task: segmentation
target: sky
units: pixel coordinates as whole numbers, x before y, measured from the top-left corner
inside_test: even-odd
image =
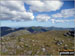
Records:
[[[60,1],[62,0],[51,0],[53,1],[49,0],[45,1],[47,0],[39,0],[33,1],[35,0],[30,1],[32,0],[28,1],[25,0],[19,1],[14,0],[16,1],[13,0],[9,1],[10,0],[4,1],[6,0],[0,2],[1,11],[0,9],[0,20],[1,26],[14,27],[27,27],[36,26],[51,27],[51,26],[58,27],[70,28],[74,27],[74,20],[75,22],[74,17],[75,12],[74,14],[75,11],[74,6],[74,1],[72,0],[70,1],[66,0],[68,1],[64,0]]]

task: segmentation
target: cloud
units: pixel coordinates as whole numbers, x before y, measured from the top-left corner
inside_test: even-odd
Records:
[[[55,13],[57,14],[53,14],[52,17],[55,18],[59,18],[63,17],[61,13]]]
[[[51,19],[52,23],[54,24],[55,23],[55,19]]]
[[[26,9],[24,7],[24,2],[22,1],[1,1],[0,3],[1,11],[0,16],[0,20],[21,20],[19,21],[25,20],[23,21],[29,20],[33,20],[34,18],[33,13],[29,12],[26,12]]]
[[[61,11],[61,13],[63,16],[64,17],[70,17],[75,15],[75,9],[74,8],[72,9],[66,9]]]
[[[43,21],[41,22],[45,21],[48,21],[50,18],[51,17],[45,14],[40,14],[36,16],[37,21]]]
[[[55,1],[50,0],[52,1],[48,0],[50,1],[41,0],[37,1],[39,0],[33,1],[34,0],[30,1],[25,1],[26,4],[30,5],[30,9],[31,11],[44,12],[54,11],[59,10],[62,6],[63,4],[64,3],[59,0]]]
[[[13,10],[24,11],[25,9],[23,5],[24,3],[21,1],[1,1],[0,5],[4,6],[5,7],[10,8],[10,10]]]
[[[62,12],[54,14],[51,16],[54,18],[61,18],[61,17],[65,18],[70,17],[75,15],[75,9],[73,8],[71,9],[65,9],[60,11]]]
[[[56,23],[54,22],[61,23],[70,22],[74,22],[75,20],[73,19],[69,20],[69,19],[62,20],[64,19],[56,19],[58,20],[54,19],[51,19],[52,23]]]

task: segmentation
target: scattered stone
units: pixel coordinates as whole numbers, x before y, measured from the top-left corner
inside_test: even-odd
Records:
[[[7,50],[5,46],[2,46],[1,51],[1,52],[5,53],[9,50],[8,49]]]
[[[34,42],[34,40],[31,41]]]
[[[65,51],[66,50],[67,50],[68,45],[66,43],[64,46]]]
[[[25,47],[32,47],[30,45],[26,44],[25,43]]]
[[[66,47],[69,45],[65,44],[65,48]]]
[[[1,41],[1,45],[4,45],[6,43],[2,42]]]
[[[64,40],[60,40],[63,42],[64,44]]]
[[[42,51],[45,52],[47,50],[44,48],[42,48]]]
[[[35,46],[34,42],[33,45],[34,46]]]
[[[68,37],[69,36],[70,36],[74,37],[75,35],[74,31],[70,31],[66,33],[63,35]]]
[[[15,53],[11,51],[10,52],[9,50],[9,54],[12,55]]]
[[[40,51],[39,50],[35,53],[38,54]]]
[[[25,41],[24,38],[21,38],[20,41],[23,42]]]
[[[32,54],[32,51],[27,51],[27,54],[30,55]]]
[[[62,45],[64,43],[61,41],[56,41],[57,46],[58,45]]]
[[[67,50],[67,47],[64,46],[64,49]]]
[[[18,45],[17,44],[17,49],[21,49],[22,48]]]
[[[68,37],[69,35],[66,33],[63,35]]]
[[[54,40],[56,41],[57,39],[55,36]]]

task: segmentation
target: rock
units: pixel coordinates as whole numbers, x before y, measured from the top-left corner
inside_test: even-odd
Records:
[[[56,41],[57,46],[58,45],[62,45],[64,43],[61,41]]]
[[[32,54],[32,51],[27,51],[27,54],[30,55]]]
[[[70,36],[74,37],[75,35],[74,31],[70,31],[66,33],[63,35],[68,37],[69,36]]]
[[[68,45],[66,43],[64,46],[65,51],[66,50],[67,50]]]
[[[69,35],[66,33],[63,35],[68,37]]]
[[[4,45],[6,43],[2,42],[1,41],[1,45]]]
[[[37,54],[41,51],[39,50],[35,53]]]
[[[11,51],[10,52],[9,50],[9,54],[12,55],[15,53]]]
[[[56,41],[57,39],[55,36],[54,40]]]
[[[69,45],[65,44],[65,48],[66,47]]]
[[[5,49],[0,50],[3,52],[1,53],[5,53],[9,50]]]
[[[24,38],[21,38],[20,41],[23,42],[25,41]]]
[[[18,45],[17,44],[17,49],[21,49],[22,48]]]
[[[6,53],[8,50],[8,48],[7,50],[5,46],[1,46],[3,47],[1,49],[2,53]]]
[[[26,44],[25,43],[25,47],[32,47],[30,45]]]
[[[75,36],[75,35],[74,31],[69,31],[70,34],[69,35],[73,37]]]
[[[61,41],[64,42],[64,40]]]
[[[33,45],[34,46],[35,46],[34,42]]]
[[[64,49],[67,50],[67,47],[64,46]]]
[[[47,50],[44,48],[42,48],[42,51],[45,52]]]
[[[11,37],[8,37],[4,40],[8,41],[10,38]]]
[[[15,42],[11,42],[11,44],[9,41],[9,46],[12,48],[14,48],[15,44]]]
[[[34,40],[31,41],[34,42]]]

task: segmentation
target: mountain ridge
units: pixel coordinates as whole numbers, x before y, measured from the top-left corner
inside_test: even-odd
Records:
[[[26,30],[32,33],[37,33],[49,31],[54,30],[69,30],[73,31],[75,29],[73,28],[65,28],[53,27],[23,27],[17,28],[5,27],[0,27],[1,28],[0,32],[1,31],[0,35],[1,33],[1,36],[4,36],[10,33],[22,30]]]

